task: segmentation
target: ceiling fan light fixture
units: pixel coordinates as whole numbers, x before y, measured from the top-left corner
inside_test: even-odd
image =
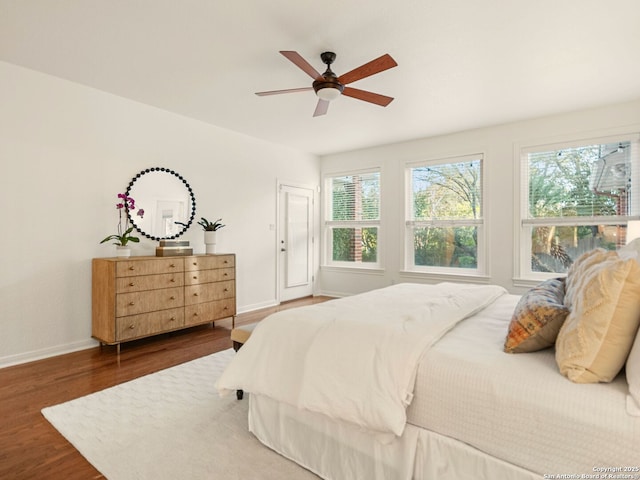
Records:
[[[341,95],[342,91],[338,86],[334,85],[326,85],[316,90],[316,94],[321,100],[330,101],[334,100]]]

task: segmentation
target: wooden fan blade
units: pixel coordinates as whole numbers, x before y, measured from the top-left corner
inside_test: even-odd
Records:
[[[278,94],[290,93],[306,91],[313,90],[313,87],[303,87],[299,88],[289,89],[272,91],[256,92],[255,94],[259,96],[277,95]]]
[[[337,80],[343,84],[348,84],[397,66],[397,64],[393,58],[388,54],[384,55],[340,76]]]
[[[327,113],[329,104],[330,102],[325,100],[319,99],[316,108],[314,112],[313,117],[324,115]]]
[[[301,69],[315,80],[321,77],[321,74],[312,66],[301,56],[297,52],[293,51],[280,51],[280,53]]]
[[[392,102],[394,98],[371,92],[357,89],[350,87],[345,87],[343,92],[343,96],[344,95],[378,105],[385,107]]]

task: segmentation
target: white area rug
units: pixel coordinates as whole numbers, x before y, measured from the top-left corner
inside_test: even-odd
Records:
[[[233,394],[221,399],[213,385],[235,352],[229,349],[68,402],[41,410],[43,415],[98,470],[110,480],[145,479],[211,479],[318,480],[317,476],[263,446],[247,429],[247,398],[238,402]]]

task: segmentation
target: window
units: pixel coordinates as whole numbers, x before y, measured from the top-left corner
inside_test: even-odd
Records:
[[[363,267],[375,267],[379,266],[378,249],[378,244],[380,221],[380,175],[379,171],[362,172],[329,177],[326,179],[327,203],[325,207],[325,236],[327,248],[326,255],[326,263],[330,265],[347,265]]]
[[[597,247],[615,251],[639,234],[631,233],[640,225],[639,182],[640,166],[638,162],[638,135],[579,142],[572,144],[560,144],[526,148],[521,151],[521,180],[520,270],[523,277],[544,278],[560,273],[565,273],[576,258],[587,251]]]
[[[406,265],[408,270],[447,273],[476,274],[482,272],[484,261],[481,254],[483,240],[482,187],[482,171],[483,155],[477,154],[409,165],[406,169],[407,198],[406,215]]]

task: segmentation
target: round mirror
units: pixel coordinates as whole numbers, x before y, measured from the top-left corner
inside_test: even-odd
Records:
[[[133,212],[128,212],[131,222],[140,233],[153,240],[170,239],[175,239],[184,233],[192,223],[195,215],[195,197],[191,188],[185,179],[175,171],[164,168],[150,168],[142,171],[133,178],[127,188],[126,195],[135,199],[136,209],[144,209],[144,217],[139,217]]]

